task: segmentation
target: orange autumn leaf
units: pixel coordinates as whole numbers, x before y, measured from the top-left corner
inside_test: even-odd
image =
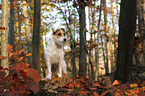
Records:
[[[142,90],[145,91],[145,86],[144,87],[143,85]]]
[[[138,84],[134,83],[136,84],[131,84],[130,86],[131,88],[138,87]]]
[[[104,96],[111,90],[107,90],[100,95],[103,96]]]
[[[98,87],[102,86],[98,83],[93,83],[92,82],[93,86]]]
[[[6,59],[8,57],[2,56],[0,54],[0,60]]]
[[[28,53],[28,54],[25,55],[27,56],[32,56],[32,53]]]
[[[22,61],[23,59],[23,57],[20,57],[18,60],[18,62]]]
[[[69,88],[74,88],[74,84],[70,83],[68,87]]]
[[[23,49],[19,51],[19,56],[24,50],[26,49]]]
[[[126,92],[124,93],[128,96],[130,96],[132,95],[128,92]]]
[[[100,95],[96,92],[93,92],[93,96],[98,96]]]
[[[81,95],[87,95],[85,96],[89,95],[87,94],[91,92],[88,91],[78,91],[78,94]]]
[[[60,77],[56,77],[57,78],[53,78],[51,81],[52,84],[56,84],[55,83],[60,81],[59,78]]]
[[[112,85],[114,85],[112,86],[117,85],[121,83],[117,80],[115,80]]]
[[[32,68],[30,68],[29,71],[30,76],[35,80],[33,81],[40,81],[41,79],[40,75],[39,77],[39,72],[36,70]]]

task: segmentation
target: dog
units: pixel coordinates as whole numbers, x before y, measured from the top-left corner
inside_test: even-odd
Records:
[[[58,76],[61,77],[62,77],[62,72],[66,74],[67,74],[67,66],[64,59],[64,54],[63,47],[64,43],[68,42],[67,41],[67,38],[66,33],[64,29],[65,28],[61,28],[57,29],[52,29],[53,32],[49,33],[49,37],[48,38],[46,47],[44,51],[45,58],[48,71],[48,74],[46,78],[44,79],[52,79],[52,71],[53,73],[58,70]],[[57,66],[59,67],[56,67]]]

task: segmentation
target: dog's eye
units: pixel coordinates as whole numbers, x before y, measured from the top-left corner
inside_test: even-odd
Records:
[[[61,33],[59,33],[58,36],[61,36]]]

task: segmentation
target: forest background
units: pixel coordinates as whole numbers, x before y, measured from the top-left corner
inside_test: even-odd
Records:
[[[65,28],[68,33],[68,41],[65,48],[65,58],[67,65],[68,73],[68,77],[72,79],[73,78],[87,77],[93,81],[102,80],[103,76],[112,76],[115,78],[110,81],[116,80],[121,81],[123,84],[131,80],[137,79],[144,80],[144,64],[145,66],[144,59],[144,50],[145,46],[144,41],[144,0],[138,0],[140,1],[133,0],[123,1],[117,0],[9,0],[2,0],[2,3],[0,5],[1,13],[0,11],[1,23],[0,29],[1,33],[1,50],[0,48],[1,54],[1,71],[3,74],[1,77],[1,82],[6,81],[2,79],[12,80],[18,76],[19,79],[13,81],[21,81],[17,84],[25,85],[24,82],[30,85],[25,88],[29,89],[37,93],[36,89],[32,88],[36,87],[35,83],[46,77],[47,72],[46,63],[44,59],[44,49],[46,46],[47,40],[47,36],[46,34],[50,32],[52,28],[57,27],[61,27]],[[1,93],[3,93],[3,89],[8,89],[3,86]],[[30,83],[30,77],[33,81],[33,84]],[[25,81],[20,80],[21,75]],[[12,91],[12,87],[9,86],[11,91]],[[24,87],[20,86],[19,90]],[[15,90],[18,88],[14,88]]]

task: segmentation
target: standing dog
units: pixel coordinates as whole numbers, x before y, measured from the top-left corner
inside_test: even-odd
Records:
[[[46,62],[48,71],[48,75],[47,75],[46,79],[51,79],[52,77],[52,72],[56,71],[57,69],[53,67],[59,66],[58,67],[58,76],[61,77],[62,75],[62,71],[67,74],[67,66],[65,62],[64,57],[63,45],[67,40],[67,38],[65,30],[62,28],[54,30],[53,31],[53,32],[49,34],[48,41],[47,40],[47,45],[44,52]]]

